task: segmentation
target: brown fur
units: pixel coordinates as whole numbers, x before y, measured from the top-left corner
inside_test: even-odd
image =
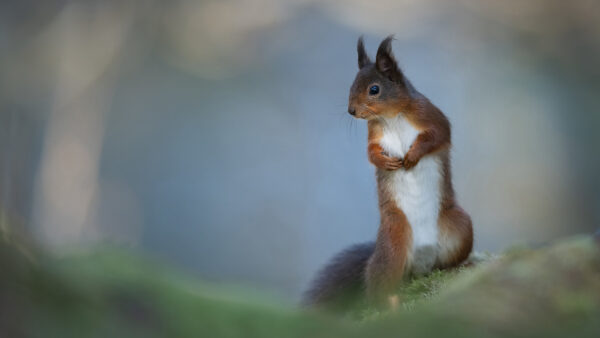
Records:
[[[315,307],[333,309],[347,308],[358,301],[365,287],[370,300],[377,302],[390,299],[389,305],[397,307],[398,298],[388,297],[406,275],[406,271],[411,260],[413,231],[404,211],[399,208],[390,191],[388,191],[390,175],[394,170],[411,170],[424,156],[438,156],[442,172],[440,210],[438,217],[438,254],[435,267],[446,268],[455,266],[465,260],[471,251],[473,243],[473,232],[470,217],[457,205],[451,179],[450,153],[451,141],[450,124],[442,112],[414,88],[398,67],[391,51],[392,38],[388,37],[380,44],[374,64],[369,58],[360,39],[357,46],[359,71],[350,91],[348,112],[358,118],[368,120],[368,159],[376,168],[380,216],[380,224],[375,243],[366,243],[349,248],[338,255],[319,273],[306,294],[304,303]],[[380,116],[393,117],[400,113],[420,133],[403,158],[395,158],[386,154],[380,143],[384,131]],[[382,90],[372,94],[370,88],[375,85]]]
[[[468,258],[473,246],[473,236],[472,223],[469,215],[460,207],[456,205],[449,208],[445,208],[440,211],[439,220],[440,240],[456,240],[460,244],[454,249],[449,251],[446,259],[439,259],[436,263],[436,268],[447,268],[456,266]]]
[[[425,156],[439,156],[442,163],[441,203],[438,223],[439,231],[438,239],[440,250],[436,264],[439,269],[455,266],[465,260],[471,252],[473,241],[473,233],[470,217],[456,203],[452,185],[449,153],[451,145],[450,123],[442,112],[424,96],[418,92],[402,74],[391,52],[391,37],[387,37],[379,48],[375,64],[370,63],[360,39],[358,44],[360,69],[351,90],[349,109],[356,117],[368,120],[368,158],[377,169],[378,194],[381,219],[373,256],[367,261],[366,276],[367,291],[371,298],[379,299],[393,290],[403,278],[412,239],[412,229],[404,213],[400,210],[388,191],[384,182],[392,170],[410,170]],[[385,153],[379,142],[383,134],[382,123],[378,116],[392,117],[401,113],[420,132],[403,159],[395,158]],[[373,84],[382,87],[381,92],[372,96],[368,90]]]

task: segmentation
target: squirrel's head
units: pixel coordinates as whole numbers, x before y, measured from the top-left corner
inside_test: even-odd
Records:
[[[377,52],[375,63],[371,61],[365,50],[362,37],[359,38],[357,46],[359,70],[350,90],[348,112],[355,117],[369,120],[370,119],[384,116],[387,117],[392,117],[396,115],[407,105],[410,100],[409,86],[408,82],[397,65],[391,47],[393,36],[389,36],[381,42]]]

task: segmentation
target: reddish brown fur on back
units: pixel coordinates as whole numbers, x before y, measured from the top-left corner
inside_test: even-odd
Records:
[[[472,222],[470,216],[456,203],[454,191],[451,179],[451,169],[449,149],[440,152],[440,156],[442,160],[443,180],[440,188],[442,197],[441,204],[441,209],[438,222],[440,234],[440,241],[447,241],[451,240],[459,243],[455,249],[448,253],[440,253],[440,257],[444,256],[447,259],[440,259],[437,263],[437,268],[446,268],[455,266],[459,264],[467,258],[472,250],[473,242],[473,235]]]

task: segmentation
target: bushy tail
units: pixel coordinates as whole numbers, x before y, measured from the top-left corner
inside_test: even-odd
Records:
[[[374,242],[368,242],[354,245],[337,254],[327,265],[318,272],[316,277],[304,295],[302,304],[311,307],[321,308],[334,311],[347,309],[352,307],[364,296],[365,286],[365,271],[368,259],[374,251],[375,246]]]

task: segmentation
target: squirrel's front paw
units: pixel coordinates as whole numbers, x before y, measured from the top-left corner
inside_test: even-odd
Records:
[[[388,155],[383,151],[376,151],[369,149],[369,161],[373,164],[378,168],[391,171],[396,170],[402,168],[403,164],[403,160],[399,158],[393,157]]]
[[[384,161],[383,166],[383,168],[390,171],[397,170],[403,167],[403,160],[398,158],[395,158],[389,157]]]
[[[419,158],[418,158],[412,154],[415,154],[409,151],[405,156],[403,160],[403,167],[408,170],[409,169],[413,168],[419,161]]]

